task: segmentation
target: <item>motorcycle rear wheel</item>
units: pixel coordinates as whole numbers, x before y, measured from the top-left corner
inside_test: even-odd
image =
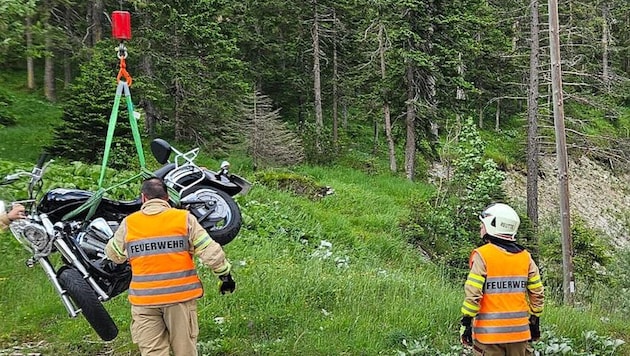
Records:
[[[207,186],[200,185],[181,197],[181,200],[193,194],[197,195],[197,199],[207,201],[214,204],[213,206],[194,204],[184,207],[194,215],[205,230],[207,231],[211,238],[221,245],[225,245],[233,240],[239,232],[242,225],[242,218],[240,210],[237,204],[229,194],[218,189]]]
[[[105,341],[113,340],[118,335],[118,328],[94,291],[83,277],[80,272],[73,268],[65,268],[59,273],[58,278],[61,285],[67,292],[76,306],[80,308],[84,316],[88,322],[100,337]]]

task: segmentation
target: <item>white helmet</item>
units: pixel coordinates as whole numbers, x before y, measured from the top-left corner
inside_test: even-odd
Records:
[[[485,208],[479,216],[480,219],[485,227],[487,235],[510,241],[516,241],[515,237],[520,223],[520,219],[517,213],[508,205],[501,203],[494,203]]]

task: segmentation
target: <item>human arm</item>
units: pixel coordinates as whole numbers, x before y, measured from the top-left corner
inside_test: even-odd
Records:
[[[471,267],[464,286],[465,298],[461,308],[462,316],[460,330],[460,339],[463,344],[469,346],[473,345],[472,332],[472,321],[479,311],[480,307],[480,303],[483,296],[483,287],[487,273],[485,263],[478,253],[473,252],[470,262]]]
[[[122,264],[127,260],[125,240],[126,230],[127,232],[126,224],[126,220],[123,220],[116,231],[114,235],[108,242],[105,248],[105,253],[109,259],[118,264]]]
[[[217,276],[228,274],[230,272],[231,266],[220,244],[213,240],[198,222],[192,214],[188,214],[188,228],[189,238],[192,251],[191,252],[201,260],[201,262],[210,267]]]
[[[478,253],[474,253],[471,257],[471,267],[464,286],[465,298],[461,308],[462,314],[466,316],[475,317],[479,311],[480,307],[480,303],[483,296],[483,288],[487,272],[485,263]]]
[[[544,305],[544,289],[538,267],[530,256],[527,288],[528,298],[530,310],[530,314],[534,315],[538,317],[543,313]]]
[[[14,204],[12,208],[9,212],[0,214],[0,230],[3,230],[7,228],[11,222],[15,220],[24,218],[24,213],[25,209],[23,205],[19,204]]]
[[[544,287],[542,283],[538,267],[531,257],[530,258],[527,289],[530,310],[529,327],[530,325],[531,340],[536,341],[540,339],[540,315],[542,314],[544,306]]]

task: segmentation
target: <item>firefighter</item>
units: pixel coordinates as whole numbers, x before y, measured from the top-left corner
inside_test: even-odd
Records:
[[[3,211],[5,210],[0,211],[0,232],[6,229],[12,221],[24,218],[25,209],[23,205],[19,204],[14,204],[12,208],[8,213]]]
[[[106,255],[113,261],[119,264],[129,260],[133,276],[129,285],[128,298],[130,302],[132,315],[131,330],[132,341],[137,344],[143,356],[169,356],[171,350],[177,356],[194,356],[198,354],[196,345],[198,332],[197,309],[197,299],[203,295],[202,284],[196,272],[193,256],[197,256],[203,263],[209,266],[220,280],[218,289],[222,294],[234,292],[236,285],[230,274],[231,266],[219,244],[215,242],[188,211],[169,207],[167,188],[160,178],[151,178],[143,181],[141,193],[142,205],[140,211],[131,214],[122,221],[114,236],[106,246]]]
[[[474,250],[470,257],[470,271],[464,286],[465,297],[461,310],[462,314],[460,334],[462,344],[473,347],[473,355],[500,356],[524,356],[533,354],[533,349],[529,342],[538,340],[540,336],[539,318],[543,311],[544,291],[538,267],[527,250],[516,242],[515,238],[520,222],[518,214],[508,205],[501,203],[494,203],[485,208],[479,217],[481,221],[480,234],[486,244]]]

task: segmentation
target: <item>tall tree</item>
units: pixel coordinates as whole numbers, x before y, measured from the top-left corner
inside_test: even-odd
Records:
[[[312,70],[313,80],[314,106],[315,116],[315,128],[316,132],[315,143],[317,153],[321,153],[321,137],[323,126],[322,97],[321,77],[320,58],[321,53],[320,50],[320,19],[317,0],[313,0],[313,25],[311,35],[312,33],[313,63],[313,72]]]
[[[531,19],[530,26],[530,60],[529,83],[528,100],[527,119],[528,125],[527,148],[527,215],[532,222],[535,228],[538,226],[538,175],[539,171],[538,114],[539,78],[539,54],[540,50],[539,35],[539,5],[538,0],[530,0]]]

